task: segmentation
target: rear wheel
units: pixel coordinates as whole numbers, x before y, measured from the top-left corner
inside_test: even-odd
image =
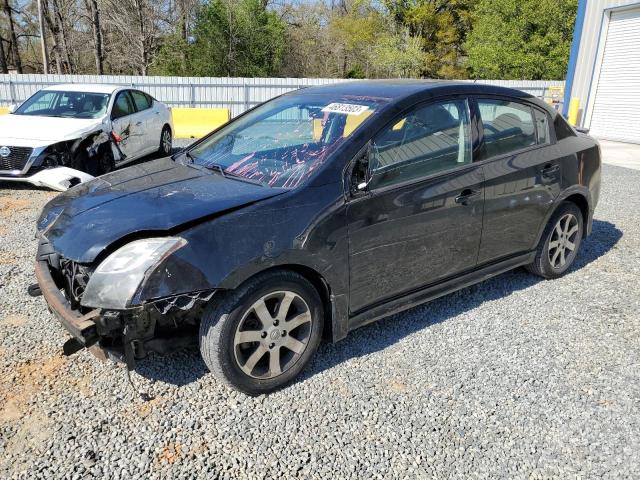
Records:
[[[289,383],[301,372],[313,356],[320,342],[323,324],[323,309],[317,291],[305,278],[294,272],[277,271],[260,275],[235,291],[225,293],[221,296],[214,296],[212,305],[205,311],[200,328],[200,349],[205,362],[213,374],[224,383],[246,393],[253,395],[271,392]]]
[[[172,133],[170,127],[167,125],[165,125],[162,130],[161,135],[158,153],[164,156],[169,156],[172,151]]]
[[[536,256],[533,263],[527,267],[530,272],[548,279],[560,277],[567,272],[575,260],[580,246],[583,234],[583,220],[581,210],[572,202],[563,202],[553,214],[546,227],[536,252]]]

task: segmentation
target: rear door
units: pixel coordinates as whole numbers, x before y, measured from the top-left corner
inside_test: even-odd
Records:
[[[506,257],[531,250],[535,247],[536,238],[548,211],[554,200],[560,192],[561,166],[553,147],[548,113],[529,103],[494,97],[478,97],[476,103],[482,123],[482,137],[479,158],[484,167],[485,191],[484,220],[482,238],[478,260],[479,264],[488,263]]]
[[[369,158],[370,178],[367,192],[352,199],[347,208],[350,245],[350,310],[356,313],[372,305],[410,292],[475,266],[481,235],[483,202],[482,167],[472,163],[471,147],[473,143],[467,98],[453,98],[419,105],[398,117],[372,139]]]
[[[158,149],[160,144],[161,128],[159,125],[158,117],[154,112],[152,106],[152,102],[149,96],[142,92],[137,90],[131,90],[131,94],[136,108],[136,126],[140,135],[140,143],[144,153],[149,153]]]

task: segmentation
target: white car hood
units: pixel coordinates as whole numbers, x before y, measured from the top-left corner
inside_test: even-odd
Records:
[[[94,131],[102,130],[106,127],[103,123],[103,117],[96,119],[79,119],[8,114],[0,116],[0,146],[17,146],[34,147],[43,146],[62,141],[76,139]]]

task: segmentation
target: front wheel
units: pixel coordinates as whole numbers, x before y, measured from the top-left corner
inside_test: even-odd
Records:
[[[299,274],[287,271],[275,271],[258,276],[236,290],[213,297],[212,303],[206,310],[200,325],[200,350],[205,363],[216,377],[225,384],[251,395],[268,393],[282,387],[292,381],[310,361],[319,345],[323,326],[323,308],[318,294],[312,284]]]
[[[159,148],[158,153],[163,156],[167,156],[171,155],[172,149],[172,133],[170,127],[167,125],[165,125],[162,130],[161,135]]]
[[[583,218],[580,210],[573,202],[563,202],[553,214],[546,227],[537,249],[535,258],[533,263],[527,267],[530,272],[547,279],[558,278],[567,272],[575,260],[580,246],[583,234]]]

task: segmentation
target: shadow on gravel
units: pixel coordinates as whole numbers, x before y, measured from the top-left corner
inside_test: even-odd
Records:
[[[484,302],[501,298],[527,288],[543,280],[529,273],[524,269],[517,269],[445,296],[428,303],[384,319],[351,332],[345,339],[335,344],[323,344],[311,365],[300,379],[305,379],[352,358],[366,355],[381,350],[418,331],[441,322],[475,308]],[[141,375],[150,379],[180,386],[193,382],[209,372],[196,350],[186,350],[164,357],[153,355],[139,363],[136,371]],[[578,258],[570,273],[574,272],[596,260],[612,249],[622,237],[622,233],[615,225],[606,221],[594,220],[592,235],[583,241]]]

